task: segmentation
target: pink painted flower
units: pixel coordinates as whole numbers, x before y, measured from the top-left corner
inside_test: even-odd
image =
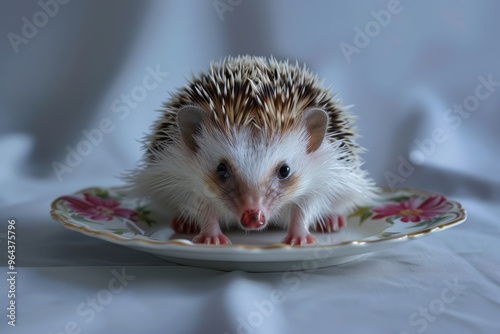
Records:
[[[397,216],[401,217],[401,221],[406,223],[409,222],[419,222],[423,220],[429,220],[434,218],[447,212],[449,208],[449,204],[444,196],[439,195],[429,197],[424,200],[419,197],[414,197],[406,201],[387,205],[373,209],[374,214],[373,219],[380,219],[392,216]]]
[[[93,220],[104,220],[109,221],[113,219],[113,217],[122,217],[136,221],[137,213],[136,211],[120,207],[120,202],[111,198],[103,198],[92,195],[88,193],[84,193],[84,200],[70,196],[63,196],[62,199],[68,202],[68,207],[77,212],[80,216],[89,218]]]

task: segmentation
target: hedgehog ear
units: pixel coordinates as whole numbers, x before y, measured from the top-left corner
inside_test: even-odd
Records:
[[[194,135],[201,133],[201,125],[203,122],[206,112],[202,108],[195,106],[186,106],[179,109],[177,113],[177,122],[181,135],[182,139],[187,146],[193,151],[197,151],[198,147]]]
[[[327,113],[323,110],[319,108],[313,108],[305,111],[302,117],[306,126],[307,131],[309,135],[309,141],[307,149],[307,153],[311,153],[317,150],[321,145],[325,137],[328,123],[328,117]]]

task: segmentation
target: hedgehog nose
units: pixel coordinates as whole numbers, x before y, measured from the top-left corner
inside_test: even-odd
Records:
[[[246,210],[243,214],[241,218],[241,222],[242,226],[246,229],[258,229],[264,226],[266,221],[265,217],[262,211],[260,210]]]

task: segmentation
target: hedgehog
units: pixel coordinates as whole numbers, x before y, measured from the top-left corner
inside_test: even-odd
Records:
[[[248,231],[277,227],[287,231],[282,243],[290,245],[309,245],[317,242],[310,230],[326,233],[337,231],[346,224],[346,216],[355,208],[372,202],[378,192],[367,172],[361,169],[363,162],[359,155],[363,150],[356,142],[356,130],[353,124],[354,118],[315,74],[297,62],[280,61],[272,57],[237,56],[225,58],[217,62],[212,62],[208,71],[195,76],[183,87],[177,90],[164,105],[161,115],[144,141],[145,154],[138,167],[127,177],[132,193],[148,199],[154,206],[163,208],[172,214],[171,226],[176,232],[194,234],[193,243],[220,245],[231,244],[230,240],[223,232],[224,228],[238,227]]]

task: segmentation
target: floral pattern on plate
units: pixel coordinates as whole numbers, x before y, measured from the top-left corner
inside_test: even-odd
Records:
[[[52,217],[69,229],[97,238],[153,254],[174,262],[208,268],[227,270],[240,269],[250,271],[286,271],[292,266],[302,266],[307,259],[317,259],[317,268],[336,265],[352,261],[368,253],[452,227],[464,222],[467,214],[458,202],[450,201],[441,195],[411,189],[385,190],[381,192],[380,197],[374,205],[357,208],[347,219],[347,226],[335,233],[313,233],[318,240],[317,244],[302,246],[291,246],[280,243],[286,232],[279,229],[253,233],[247,233],[240,231],[227,231],[234,244],[220,246],[193,244],[191,241],[195,234],[178,234],[170,226],[171,217],[163,216],[148,206],[147,200],[130,197],[123,188],[89,188],[70,195],[60,197],[52,203]]]
[[[100,225],[105,229],[116,234],[121,234],[133,232],[140,234],[144,234],[145,229],[147,229],[157,222],[150,217],[151,212],[141,200],[128,199],[126,194],[122,192],[97,188],[92,188],[75,195],[69,196],[62,196],[57,200],[60,204],[60,211],[66,214],[74,220],[83,223],[88,223],[96,225]]]
[[[414,194],[412,196],[404,195],[387,198],[386,202],[380,205],[360,207],[348,217],[350,218],[359,217],[359,224],[363,224],[367,219],[376,220],[385,219],[385,222],[389,224],[383,232],[378,235],[381,237],[388,237],[400,233],[402,229],[410,229],[431,228],[446,219],[450,217],[450,211],[454,205],[444,197],[446,196],[436,194],[426,195]],[[391,232],[394,224],[397,228],[397,232]]]

